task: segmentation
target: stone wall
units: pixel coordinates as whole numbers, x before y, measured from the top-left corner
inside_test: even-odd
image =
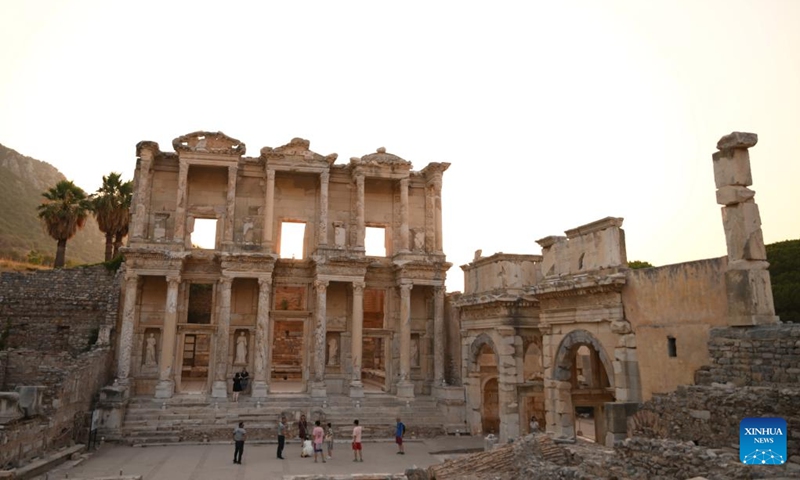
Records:
[[[0,325],[9,330],[5,342],[5,348],[25,348],[40,351],[68,351],[74,356],[89,349],[95,342],[103,326],[109,328],[116,323],[120,288],[113,272],[109,271],[101,265],[96,266],[42,271],[31,273],[0,273]]]
[[[796,384],[800,383],[800,324],[784,324],[771,326],[762,326],[747,328],[723,328],[711,330],[710,340],[708,346],[711,363],[697,372],[695,381],[699,384],[724,383],[731,382],[738,386],[745,385],[763,385]]]

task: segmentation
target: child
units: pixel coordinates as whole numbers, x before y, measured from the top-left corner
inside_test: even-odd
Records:
[[[362,434],[362,428],[359,424],[359,420],[356,419],[354,422],[354,426],[352,436],[352,446],[354,454],[354,462],[363,462],[362,443],[361,444]]]
[[[329,422],[326,429],[325,436],[325,441],[327,445],[327,453],[328,459],[332,458],[332,454],[334,443],[334,433],[332,428],[332,424]]]

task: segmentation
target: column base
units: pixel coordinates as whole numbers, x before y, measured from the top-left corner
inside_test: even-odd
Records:
[[[228,395],[227,388],[227,383],[223,381],[215,381],[212,386],[212,398],[223,398],[227,399]]]
[[[359,381],[355,381],[350,383],[349,396],[351,398],[362,398],[365,396],[364,393],[363,383]]]
[[[269,390],[269,386],[266,382],[262,382],[256,381],[252,387],[251,398],[266,398]]]
[[[174,393],[174,382],[169,380],[162,380],[158,382],[155,388],[155,398],[171,398]]]
[[[397,384],[397,397],[402,398],[415,398],[414,391],[414,384],[408,381],[404,381]]]
[[[311,397],[316,398],[323,398],[327,396],[326,386],[324,382],[312,382],[311,387]]]

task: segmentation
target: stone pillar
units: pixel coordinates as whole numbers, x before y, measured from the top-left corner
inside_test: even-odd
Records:
[[[117,358],[117,379],[120,384],[127,385],[129,381],[129,377],[131,365],[131,356],[133,341],[133,335],[136,313],[137,298],[139,277],[136,273],[127,270],[125,278],[123,314],[121,329],[119,337],[119,346]]]
[[[363,174],[360,173],[356,175],[357,198],[356,203],[357,216],[356,235],[356,247],[363,250],[365,243],[365,179]]]
[[[320,174],[320,202],[319,207],[320,211],[318,229],[318,246],[326,246],[328,241],[328,208],[329,172],[325,171]]]
[[[429,182],[425,188],[425,252],[433,252],[435,249],[435,213],[434,188]]]
[[[181,280],[179,275],[168,275],[166,278],[168,285],[164,317],[164,323],[161,341],[161,349],[159,363],[159,381],[155,389],[155,398],[170,398],[174,393],[175,386],[174,377],[175,352],[177,328],[177,313],[178,293]]]
[[[212,397],[217,398],[227,398],[227,379],[228,355],[230,339],[229,331],[230,325],[230,321],[232,278],[223,276],[219,280],[219,310],[218,319],[219,321],[216,334],[216,348],[215,357],[214,380],[212,388]]]
[[[400,215],[401,219],[400,232],[400,252],[406,252],[410,250],[409,233],[409,178],[404,178],[400,180]]]
[[[132,238],[140,239],[146,237],[147,227],[147,214],[150,196],[151,184],[151,172],[153,157],[153,152],[148,149],[143,149],[140,153],[139,175],[135,199],[135,203],[132,209],[133,217],[131,222],[133,227]]]
[[[269,389],[270,370],[269,351],[269,318],[270,300],[272,281],[270,277],[263,277],[258,280],[259,284],[258,306],[256,322],[255,341],[255,363],[254,382],[252,390],[252,398],[262,398],[266,397]]]
[[[733,326],[775,324],[780,322],[775,313],[771,286],[758,206],[754,200],[755,192],[747,188],[752,182],[748,148],[757,144],[757,135],[752,133],[734,132],[721,138],[717,145],[718,151],[712,155],[716,188],[717,203],[722,205],[722,215],[728,253],[728,270],[725,276],[728,301],[728,323]]]
[[[325,381],[325,366],[326,338],[326,313],[327,291],[328,281],[316,280],[314,284],[316,291],[316,321],[314,343],[314,379],[312,383],[311,394],[312,397],[324,397],[327,395]]]
[[[442,214],[441,194],[442,184],[442,180],[441,175],[433,179],[433,197],[434,209],[435,231],[435,253],[443,253]]]
[[[238,173],[238,165],[230,165],[228,169],[227,204],[226,218],[225,225],[223,242],[232,243],[234,239],[235,205],[236,197],[236,188]]]
[[[268,246],[270,252],[274,251],[273,246],[274,201],[275,179],[275,170],[267,169],[267,176],[266,193],[264,213],[264,223],[262,232],[262,244]]]
[[[177,195],[174,229],[174,241],[183,245],[185,244],[186,220],[187,182],[189,166],[188,161],[181,159],[179,162],[179,169]]]
[[[441,286],[434,287],[434,385],[438,387],[444,385],[445,355],[445,337],[444,314],[444,303],[445,287]]]
[[[355,398],[364,397],[363,385],[361,380],[362,374],[363,340],[363,293],[365,285],[363,282],[353,282],[352,324],[351,356],[352,366],[352,377],[350,385],[350,397]]]
[[[400,290],[401,299],[400,310],[400,380],[397,386],[397,397],[414,398],[414,386],[411,380],[410,349],[411,337],[411,291],[414,285],[410,283],[400,283]]]

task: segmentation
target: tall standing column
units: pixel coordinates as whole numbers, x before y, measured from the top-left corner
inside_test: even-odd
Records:
[[[120,384],[127,385],[129,381],[129,377],[131,365],[131,356],[137,299],[139,276],[135,273],[128,270],[125,274],[125,282],[123,316],[119,340],[119,346],[117,360],[117,379]]]
[[[268,246],[270,252],[274,251],[273,244],[274,201],[275,179],[275,170],[267,169],[267,176],[266,193],[264,213],[264,221],[262,239],[263,245]]]
[[[255,344],[255,363],[254,382],[252,390],[252,398],[261,398],[266,397],[269,389],[269,344],[269,318],[270,300],[272,281],[270,277],[263,277],[258,279],[259,283],[258,308],[256,321]]]
[[[365,285],[363,282],[353,282],[352,324],[351,354],[352,362],[352,379],[350,385],[350,397],[356,398],[364,396],[363,384],[361,380],[362,376],[363,336],[363,293]]]
[[[433,179],[434,218],[435,216],[435,253],[443,253],[442,217],[442,201],[441,196],[442,182],[442,178],[439,176]]]
[[[168,398],[172,396],[175,388],[174,377],[175,350],[177,327],[177,312],[178,294],[180,283],[180,276],[176,275],[168,275],[166,278],[168,284],[164,317],[164,322],[161,341],[161,349],[159,363],[159,381],[156,386],[155,393],[155,398]]]
[[[312,397],[326,397],[325,372],[325,356],[327,327],[326,320],[327,287],[329,282],[321,280],[316,280],[314,284],[316,291],[316,322],[314,342],[314,379],[312,384],[311,393]]]
[[[189,165],[187,160],[179,160],[179,170],[177,194],[174,230],[174,242],[184,244],[185,242],[186,218],[187,184]]]
[[[153,158],[153,152],[148,149],[143,149],[140,153],[139,175],[133,211],[132,227],[133,225],[132,237],[138,239],[146,237],[147,213],[150,198],[151,178],[151,170]]]
[[[425,185],[425,251],[429,253],[435,251],[435,211],[434,188],[430,182]]]
[[[404,178],[400,180],[400,215],[401,219],[400,232],[400,240],[401,244],[400,249],[401,252],[406,252],[410,249],[409,242],[409,178]]]
[[[229,335],[230,325],[231,293],[233,278],[224,276],[219,279],[219,295],[220,301],[219,310],[215,357],[214,382],[212,388],[212,397],[219,398],[227,398],[227,372],[229,352],[230,334]]]
[[[357,217],[356,236],[357,234],[356,243],[356,247],[364,250],[365,240],[365,179],[363,174],[359,173],[356,177],[357,197],[356,203]]]
[[[444,372],[445,347],[444,308],[444,299],[445,289],[442,285],[434,288],[434,386],[443,386],[445,377]]]
[[[400,288],[401,301],[400,308],[400,380],[397,386],[397,396],[407,398],[414,397],[414,386],[411,380],[410,346],[411,342],[411,292],[413,285],[410,283],[401,283]]]
[[[328,242],[328,208],[329,186],[329,172],[325,171],[320,174],[320,193],[318,235],[318,246],[326,246]]]
[[[238,173],[238,165],[229,165],[228,170],[227,203],[226,206],[227,207],[225,224],[224,237],[223,241],[229,243],[233,242],[234,233],[235,211],[236,188]]]

